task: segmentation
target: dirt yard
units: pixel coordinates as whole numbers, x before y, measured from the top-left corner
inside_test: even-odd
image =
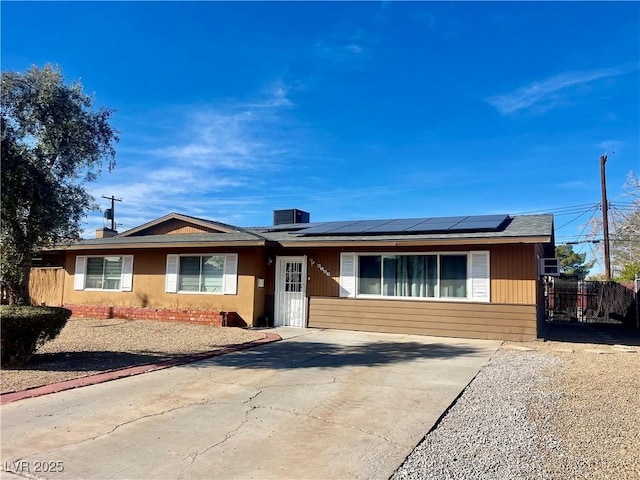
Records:
[[[563,367],[546,370],[543,388],[557,396],[555,401],[543,406],[533,400],[530,412],[542,433],[558,440],[564,455],[548,459],[552,462],[548,467],[550,471],[567,473],[572,471],[566,466],[573,462],[581,465],[580,476],[586,479],[640,479],[640,428],[637,415],[640,411],[640,348],[632,345],[616,345],[581,343],[546,342],[531,345],[537,352],[558,357],[564,361]]]
[[[60,335],[54,340],[44,345],[27,364],[17,369],[0,369],[1,393],[11,392],[94,374],[105,371],[157,361],[160,358],[167,358],[216,350],[225,346],[247,342],[263,338],[264,334],[258,331],[166,322],[113,319],[108,320],[70,319]]]
[[[526,480],[535,478],[552,480],[577,479],[640,479],[640,427],[638,421],[640,406],[640,332],[602,326],[560,325],[549,328],[549,340],[523,343],[506,342],[471,383],[436,428],[429,433],[394,474],[393,480],[459,479]]]

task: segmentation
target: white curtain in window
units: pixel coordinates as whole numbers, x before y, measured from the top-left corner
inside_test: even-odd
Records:
[[[436,280],[436,257],[432,255],[400,255],[398,256],[384,256],[383,261],[383,276],[384,284],[383,295],[387,296],[430,297],[434,297],[434,288]]]

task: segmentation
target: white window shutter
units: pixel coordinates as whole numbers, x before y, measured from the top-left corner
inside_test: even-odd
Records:
[[[74,290],[84,290],[85,280],[86,260],[86,256],[77,256],[76,258],[74,278]]]
[[[237,293],[237,288],[238,254],[226,254],[225,257],[223,275],[223,294],[234,295]]]
[[[124,255],[123,258],[122,270],[121,289],[123,291],[132,291],[133,271],[133,255]]]
[[[356,253],[341,253],[340,262],[340,297],[347,297],[352,298],[356,296]]]
[[[179,256],[170,254],[167,256],[167,260],[165,282],[165,292],[172,293],[176,293],[178,285],[178,276]]]
[[[470,252],[471,274],[471,286],[470,291],[472,300],[482,302],[490,302],[490,256],[489,251],[475,251]]]

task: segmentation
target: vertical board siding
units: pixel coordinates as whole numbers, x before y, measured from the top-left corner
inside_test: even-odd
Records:
[[[486,339],[521,341],[533,340],[537,337],[535,305],[512,305],[463,302],[442,302],[356,299],[342,298],[312,297],[309,302],[309,327],[364,331]]]
[[[307,276],[308,280],[307,287],[307,296],[316,296],[337,297],[339,293],[340,266],[339,261],[340,255],[339,250],[327,250],[312,250],[303,252],[307,255]]]
[[[537,269],[535,245],[506,245],[494,246],[490,247],[491,257],[491,303],[524,304],[529,305],[536,304],[537,290]]]
[[[219,231],[214,228],[206,228],[208,227],[194,225],[184,221],[173,219],[154,226],[137,233],[133,236],[152,235],[190,234],[213,233]]]

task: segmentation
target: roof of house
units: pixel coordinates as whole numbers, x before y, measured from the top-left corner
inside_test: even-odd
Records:
[[[483,243],[496,243],[501,240],[505,243],[510,243],[517,239],[534,243],[551,241],[553,234],[553,215],[528,215],[509,217],[496,228],[492,229],[443,231],[442,230],[389,233],[368,233],[330,234],[332,226],[327,223],[340,223],[330,222],[322,224],[300,224],[284,226],[256,228],[251,230],[257,232],[269,240],[291,246],[297,244],[301,246],[313,243],[371,243],[388,242],[444,242],[467,243],[477,240]],[[320,225],[330,233],[322,234],[305,234],[305,230],[310,230]]]
[[[132,249],[190,247],[241,246],[258,246],[274,243],[289,247],[345,245],[370,245],[455,244],[528,243],[547,243],[553,240],[553,215],[490,216],[495,218],[491,221],[488,216],[432,218],[426,219],[406,219],[406,225],[431,224],[441,227],[410,227],[418,230],[408,231],[384,232],[385,228],[379,226],[395,222],[405,222],[405,220],[393,220],[338,222],[321,222],[245,228],[184,215],[173,213],[109,238],[83,240],[67,245],[60,245],[54,250],[74,250],[123,248]],[[172,234],[141,234],[146,230],[165,222],[178,219],[199,226],[212,227],[219,231],[211,233]],[[357,224],[368,228],[358,232]],[[334,233],[339,228],[350,233]],[[344,228],[345,224],[350,224],[350,228]]]
[[[158,235],[148,235],[127,237],[117,236],[106,238],[82,240],[65,245],[58,245],[52,250],[93,250],[115,248],[139,249],[158,248],[191,247],[211,247],[232,245],[237,246],[261,246],[266,244],[266,239],[255,234],[247,232],[234,232],[230,233],[213,233]]]

